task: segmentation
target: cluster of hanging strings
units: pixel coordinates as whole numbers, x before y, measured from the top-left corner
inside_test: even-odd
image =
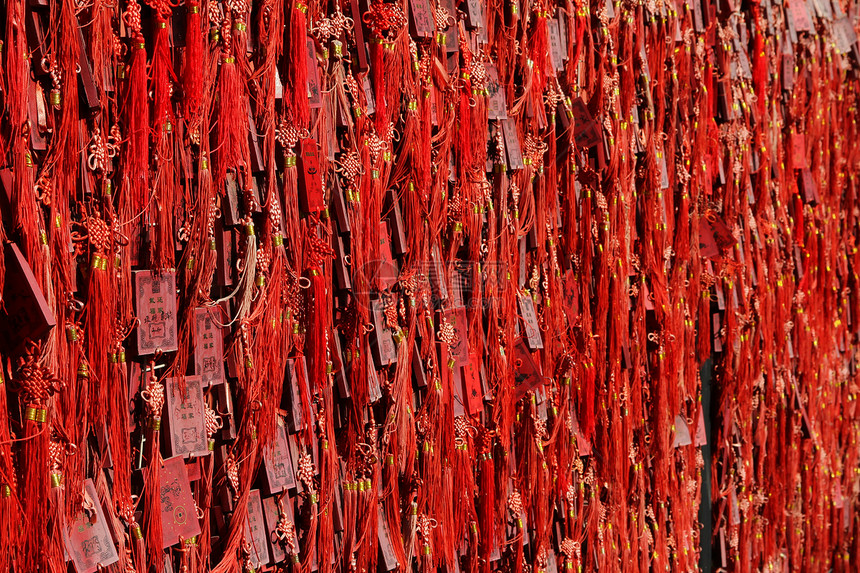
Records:
[[[106,571],[163,571],[160,485],[165,383],[191,372],[196,308],[219,309],[234,410],[221,410],[214,387],[206,391],[207,436],[226,456],[206,455],[191,487],[202,534],[166,550],[175,571],[224,573],[254,568],[248,509],[289,400],[306,423],[293,434],[298,492],[277,493],[278,522],[265,534],[284,551],[283,571],[314,571],[689,571],[697,568],[702,548],[727,570],[857,570],[860,548],[857,350],[859,318],[857,51],[854,1],[713,3],[481,0],[342,1],[338,0],[7,0],[2,48],[2,219],[0,241],[17,244],[57,324],[47,336],[3,351],[0,384],[0,571],[64,571],[66,527],[92,508],[83,483],[93,478],[120,559]],[[133,341],[140,324],[131,274],[141,270],[176,274],[178,351],[137,357]],[[714,372],[708,412],[702,402],[702,366]],[[712,507],[713,521],[704,530],[697,519],[701,502]],[[319,177],[323,196],[309,200],[307,177]],[[142,388],[130,383],[132,362],[145,372]],[[307,172],[307,149],[318,150],[318,171]],[[231,415],[235,436],[217,431]],[[393,357],[379,357],[386,339],[394,345]],[[288,377],[288,360],[307,364]]]

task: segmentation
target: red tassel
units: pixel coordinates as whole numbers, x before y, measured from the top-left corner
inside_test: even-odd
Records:
[[[295,0],[291,11],[287,78],[286,87],[292,97],[287,99],[288,116],[299,129],[308,129],[310,121],[310,114],[307,83],[308,79],[307,24],[306,17],[309,6],[301,0]]]
[[[88,235],[91,246],[91,254],[85,312],[86,352],[90,369],[90,374],[97,382],[98,394],[91,403],[90,417],[97,423],[104,421],[112,400],[114,388],[110,383],[111,379],[108,371],[109,363],[109,351],[112,347],[114,333],[112,317],[113,313],[113,294],[110,284],[110,274],[114,265],[108,259],[106,254],[109,243],[107,223],[93,216],[89,221]]]
[[[490,570],[490,556],[495,547],[495,522],[494,517],[496,498],[495,469],[492,454],[492,436],[487,434],[482,437],[483,442],[481,450],[479,466],[480,480],[478,491],[479,497],[479,526],[481,535],[480,548],[481,570],[485,573]]]
[[[206,47],[205,31],[203,30],[200,0],[190,0],[187,4],[186,23],[186,41],[184,66],[182,80],[185,115],[190,126],[197,126],[198,118],[202,112],[204,96],[203,83],[203,72],[205,67],[204,54]]]
[[[244,91],[246,86],[240,79],[235,57],[227,56],[222,59],[219,84],[217,134],[218,146],[215,151],[215,183],[220,193],[224,193],[222,188],[228,169],[238,169],[246,167],[246,158],[249,157],[247,130],[247,107],[245,103]]]
[[[452,531],[458,540],[466,534],[466,525],[476,523],[478,518],[474,501],[474,495],[477,490],[471,457],[474,446],[467,420],[464,416],[455,418],[454,484],[455,482],[454,518]]]
[[[307,333],[305,341],[305,354],[308,360],[308,374],[313,385],[312,392],[318,393],[327,379],[326,373],[328,328],[330,322],[327,318],[328,312],[326,290],[326,285],[331,283],[331,279],[324,277],[320,266],[314,265],[308,269],[307,274],[310,284],[310,288],[306,289],[306,307]]]
[[[147,92],[146,52],[143,37],[138,35],[132,42],[132,54],[129,66],[124,108],[127,137],[125,160],[129,183],[128,193],[132,219],[139,228],[144,224],[142,214],[148,202],[149,196],[149,107]],[[142,239],[138,235],[137,240]]]
[[[302,570],[306,573],[310,573],[314,558],[330,559],[327,555],[318,555],[316,539],[319,514],[318,507],[319,498],[316,489],[313,476],[314,472],[310,454],[300,453],[299,476],[305,488],[304,501],[305,505],[303,513],[306,526],[304,527],[306,534],[301,545],[303,549]]]
[[[152,131],[154,144],[155,170],[153,200],[149,202],[150,215],[149,220],[154,226],[152,237],[152,268],[160,271],[173,268],[175,252],[174,241],[174,230],[175,180],[173,129],[174,118],[169,87],[175,80],[173,72],[169,43],[170,27],[170,13],[168,9],[156,17],[156,30],[151,68],[151,89],[153,96],[153,104]]]
[[[161,513],[160,476],[162,461],[160,450],[160,432],[162,411],[165,398],[165,389],[155,376],[153,368],[155,364],[153,361],[150,365],[150,374],[149,383],[142,395],[146,404],[148,429],[146,435],[146,455],[147,465],[144,472],[143,513],[143,522],[145,533],[147,564],[157,573],[161,573],[164,564],[162,547],[163,541]]]
[[[321,512],[320,516],[318,550],[319,558],[318,563],[321,573],[330,573],[337,564],[337,560],[333,560],[328,557],[334,555],[334,529],[333,518],[335,498],[339,474],[338,470],[337,453],[334,441],[329,442],[329,436],[335,436],[333,417],[327,412],[332,412],[334,405],[332,394],[332,376],[329,372],[327,376],[328,383],[321,393],[325,407],[319,412],[318,419],[322,422],[320,432],[320,454],[321,458],[320,477],[320,504]]]
[[[49,465],[49,420],[48,401],[53,393],[60,389],[62,383],[39,362],[42,358],[41,348],[31,345],[19,362],[17,381],[20,387],[19,398],[23,407],[23,426],[22,454],[19,460],[20,482],[27,484],[26,495],[21,498],[22,505],[19,523],[23,524],[20,553],[21,565],[28,570],[45,570],[48,564],[44,536],[44,514],[49,505],[50,486],[46,469]]]
[[[7,388],[4,377],[5,358],[0,355],[0,538],[7,540],[0,544],[0,570],[11,571],[13,555],[19,542],[19,521],[14,516],[20,512],[19,502],[17,495],[17,481],[14,469],[11,447],[12,439],[9,423],[8,413]]]
[[[65,572],[67,569],[64,557],[64,549],[63,540],[66,534],[66,522],[64,518],[65,508],[65,501],[63,477],[59,460],[60,452],[64,445],[51,440],[50,445],[51,468],[50,473],[51,488],[50,493],[50,501],[46,518],[48,529],[48,542],[45,551],[47,555],[49,571],[59,573]]]

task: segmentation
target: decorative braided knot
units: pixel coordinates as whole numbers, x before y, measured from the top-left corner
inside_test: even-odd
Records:
[[[298,477],[307,488],[312,495],[315,493],[315,489],[313,481],[314,477],[314,470],[311,455],[304,453],[300,455],[299,464]]]
[[[54,394],[61,390],[63,386],[62,381],[57,378],[45,367],[38,363],[38,347],[32,346],[20,360],[19,371],[22,398],[29,406],[35,408],[44,408],[48,399]]]
[[[579,555],[579,545],[580,544],[569,538],[565,538],[561,543],[560,548],[561,551],[565,556],[567,560],[572,561],[575,557]]]
[[[141,8],[139,3],[135,0],[131,0],[127,4],[126,10],[123,14],[123,19],[127,27],[133,31],[135,36],[140,36],[141,30]]]
[[[160,419],[165,399],[164,386],[153,375],[147,388],[141,392],[141,396],[144,401],[148,415],[154,419]]]
[[[172,13],[172,8],[178,4],[178,2],[172,2],[169,0],[147,0],[147,2],[153,10],[157,13],[160,18],[165,19],[169,18]]]
[[[383,36],[387,30],[389,37],[394,37],[407,23],[407,19],[401,8],[398,4],[378,2],[370,6],[368,11],[364,14],[363,19],[370,29],[378,36]]]
[[[436,526],[435,520],[432,519],[425,514],[421,513],[418,517],[418,530],[424,539],[426,544],[429,545],[431,536],[432,529]]]
[[[290,124],[286,120],[282,120],[276,130],[276,139],[289,154],[293,154],[292,150],[297,144],[303,133],[298,128]]]
[[[295,530],[295,526],[292,520],[289,519],[288,515],[280,506],[280,501],[279,504],[279,516],[274,533],[280,542],[288,549],[290,554],[296,554],[297,552]]]
[[[108,224],[100,218],[92,217],[87,218],[87,230],[90,243],[95,250],[100,253],[106,252],[110,243],[110,237],[111,233]]]
[[[388,328],[395,330],[398,328],[396,301],[395,296],[384,296],[383,299],[385,321]]]
[[[364,172],[359,154],[355,152],[351,152],[344,155],[337,163],[338,167],[335,169],[345,180],[348,188],[356,188],[356,178]]]
[[[457,344],[457,337],[454,326],[445,318],[443,318],[440,325],[439,332],[439,339],[448,345],[449,349]]]
[[[308,268],[320,268],[324,262],[334,257],[335,252],[328,242],[320,238],[316,232],[316,223],[308,226],[305,242],[306,255]]]
[[[223,424],[221,417],[207,404],[205,404],[205,409],[204,413],[206,433],[208,438],[211,439],[214,434],[222,428]]]
[[[231,452],[226,459],[226,473],[230,486],[235,492],[239,492],[239,486],[238,463]]]
[[[60,472],[62,469],[62,458],[65,451],[65,445],[59,441],[52,439],[49,444],[49,461],[51,470],[55,472]]]
[[[516,489],[508,496],[508,504],[513,515],[518,518],[521,518],[523,511],[523,505],[521,495]]]
[[[352,29],[353,25],[352,19],[345,16],[338,8],[334,15],[330,18],[324,18],[318,21],[316,25],[311,29],[313,35],[318,39],[322,41],[326,41],[331,38],[339,38],[344,30]]]

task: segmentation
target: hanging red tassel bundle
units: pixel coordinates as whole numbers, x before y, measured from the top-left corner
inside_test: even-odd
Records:
[[[218,104],[216,133],[217,147],[213,149],[215,165],[214,183],[221,193],[228,170],[247,168],[248,149],[247,122],[246,85],[242,82],[235,54],[241,47],[234,46],[228,19],[221,29],[223,40],[222,55],[218,85]]]
[[[171,209],[175,202],[176,173],[175,169],[173,135],[175,118],[172,110],[170,86],[176,79],[173,73],[169,44],[169,30],[171,23],[171,14],[169,6],[163,5],[158,7],[155,22],[155,39],[151,67],[151,88],[153,103],[152,128],[154,164],[153,191],[148,207],[148,220],[153,227],[151,253],[151,268],[160,271],[174,268],[175,247],[174,242],[174,214]]]
[[[190,0],[186,6],[186,22],[185,39],[186,43],[182,79],[184,110],[185,117],[192,129],[198,125],[204,105],[204,79],[206,40],[203,25],[203,16],[201,2],[197,0]]]
[[[479,455],[479,476],[478,495],[479,501],[478,516],[479,530],[481,535],[480,542],[480,556],[481,570],[485,572],[490,570],[490,555],[495,547],[496,539],[496,531],[494,514],[496,493],[495,480],[495,471],[493,459],[493,440],[491,435],[486,434],[481,437],[482,442]]]
[[[324,274],[324,269],[331,268],[325,263],[335,254],[327,242],[323,240],[317,235],[325,229],[317,223],[312,223],[308,228],[305,241],[306,273],[310,286],[306,290],[306,308],[305,315],[308,326],[305,344],[305,355],[308,359],[308,373],[315,393],[319,393],[327,378],[326,369],[328,362],[328,336],[330,321],[328,310],[327,284],[331,284],[330,273],[328,280]]]
[[[19,359],[15,377],[19,390],[19,397],[23,414],[23,449],[18,462],[18,483],[27,483],[27,495],[20,498],[22,519],[20,564],[33,570],[47,568],[47,555],[44,551],[43,515],[49,504],[50,486],[46,469],[49,463],[49,401],[53,395],[62,389],[62,382],[40,364],[41,350],[37,345],[29,345],[24,356]]]
[[[0,355],[0,534],[7,542],[0,545],[0,567],[10,570],[14,555],[14,548],[18,543],[20,530],[14,517],[15,513],[19,508],[17,477],[13,464],[12,449],[12,434],[10,429],[6,377],[6,358]]]
[[[143,528],[145,532],[146,562],[156,573],[160,573],[163,568],[161,486],[161,473],[162,459],[160,451],[160,434],[163,408],[165,399],[165,388],[154,373],[155,361],[150,363],[150,370],[147,387],[141,394],[145,404],[147,429],[146,434],[146,456],[147,464],[144,473],[143,510]]]
[[[124,100],[121,108],[125,123],[126,142],[124,160],[126,177],[124,184],[128,198],[129,214],[136,230],[130,238],[134,242],[133,249],[141,249],[143,214],[148,204],[149,192],[149,158],[150,108],[147,93],[146,51],[144,38],[141,31],[140,7],[136,0],[128,2],[123,18],[130,31],[131,42],[130,53],[130,62],[127,66]]]
[[[288,118],[300,129],[308,129],[310,120],[310,111],[307,95],[308,75],[307,64],[308,60],[307,45],[307,22],[308,4],[302,0],[294,0],[289,20],[288,57],[290,64],[287,68],[286,83],[285,87],[289,90],[289,99],[285,102]]]
[[[387,569],[509,571],[565,569],[687,570],[712,557],[725,569],[857,570],[855,444],[857,280],[856,141],[856,45],[850,2],[826,15],[801,4],[740,7],[730,18],[694,5],[689,15],[646,6],[467,2],[458,9],[417,0],[401,4],[244,2],[96,2],[80,10],[71,0],[41,6],[17,0],[7,3],[0,86],[7,129],[0,132],[0,232],[22,250],[34,276],[1,272],[0,346],[21,368],[0,391],[0,506],[0,569],[64,569],[63,527],[88,503],[82,484],[92,478],[111,526],[123,568],[158,571],[164,561],[191,573],[248,569],[264,543],[277,539],[286,555],[264,565],[296,572]],[[137,372],[153,361],[135,342],[161,334],[176,341],[160,379],[217,373],[185,413],[202,414],[213,455],[188,464],[193,498],[203,515],[201,535],[163,553],[160,528],[160,432],[151,427],[163,412],[163,390],[149,369],[150,388],[139,392]],[[153,293],[153,310],[132,286],[132,271],[172,269],[178,259],[178,291]],[[309,176],[323,181],[323,203],[306,212],[299,196]],[[695,521],[701,498],[713,508],[712,536]],[[195,313],[203,306],[223,323],[196,333]],[[299,512],[284,483],[291,469],[300,476]],[[204,428],[186,416],[182,433],[200,436]],[[138,480],[129,459],[140,454],[147,463]],[[381,321],[371,310],[378,298],[384,303]],[[148,426],[130,424],[137,407]],[[227,367],[217,349],[226,335]],[[298,376],[285,376],[291,358]]]

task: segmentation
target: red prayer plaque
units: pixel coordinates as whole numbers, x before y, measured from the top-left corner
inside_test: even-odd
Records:
[[[375,99],[373,87],[368,74],[362,79],[362,88],[365,96],[367,111],[367,115],[373,115],[375,112]]]
[[[250,557],[251,566],[256,569],[269,563],[269,559],[268,546],[269,544],[262,503],[259,490],[252,490],[249,492],[248,509],[248,515],[245,524],[245,542],[250,545]]]
[[[795,169],[799,169],[807,167],[805,133],[791,133],[791,150],[792,164]]]
[[[320,76],[316,56],[316,46],[314,41],[311,37],[307,37],[307,72],[309,108],[314,109],[322,108],[322,94]]]
[[[445,37],[444,48],[447,53],[458,52],[459,50],[459,39],[458,35],[459,29],[455,19],[453,25],[448,25],[443,32]],[[439,4],[441,8],[445,9],[448,13],[453,15],[458,13],[457,5],[460,3],[453,0],[440,0]]]
[[[468,324],[468,320],[465,307],[456,307],[445,312],[445,319],[453,326],[455,337],[453,344],[450,348],[450,355],[455,361],[457,367],[462,367],[469,363],[469,342],[468,337],[469,333]]]
[[[10,242],[5,244],[6,277],[2,295],[3,309],[0,314],[6,316],[0,323],[3,327],[0,333],[8,349],[12,351],[28,340],[39,340],[47,336],[56,324],[56,319],[43,294],[29,264],[15,243]]]
[[[444,368],[449,372],[453,400],[452,401],[453,415],[457,417],[466,415],[464,396],[463,395],[463,378],[461,368],[455,367],[452,369]]]
[[[525,337],[529,347],[532,351],[544,348],[539,325],[533,299],[525,294],[519,293],[518,298],[519,306],[523,321]]]
[[[539,369],[527,347],[523,339],[520,338],[515,341],[513,355],[515,363],[515,381],[514,396],[516,401],[522,398],[527,392],[532,390],[541,386],[542,382],[542,376]]]
[[[413,380],[418,388],[424,388],[427,386],[428,382],[427,374],[425,369],[417,340],[413,340],[413,354],[411,363]]]
[[[545,573],[558,573],[558,559],[554,551],[551,548],[547,548],[546,561],[547,564]]]
[[[466,0],[466,24],[468,29],[477,29],[481,24],[481,13],[479,0]]]
[[[682,415],[677,415],[674,420],[675,432],[673,447],[675,448],[692,444],[692,440],[689,429]]]
[[[720,251],[725,252],[733,248],[737,242],[731,230],[715,211],[709,211],[703,222],[710,227],[713,237]]]
[[[397,361],[397,349],[391,331],[386,325],[384,311],[384,301],[381,299],[376,299],[371,302],[372,317],[374,326],[374,337],[375,343],[373,347],[375,357],[379,366],[387,366]]]
[[[295,359],[288,359],[287,364],[287,389],[289,394],[290,408],[288,419],[290,433],[295,433],[304,429],[305,423],[302,407],[301,396],[301,389],[297,375],[297,365]],[[305,357],[298,357],[298,368],[301,368],[306,380],[307,380]]]
[[[139,355],[153,354],[157,351],[172,352],[178,349],[177,343],[176,294],[175,272],[164,272],[159,274],[153,271],[144,270],[133,272],[137,315],[140,321],[137,331],[137,350]]]
[[[481,363],[480,359],[476,354],[471,354],[470,360],[463,368],[462,375],[465,393],[465,405],[469,414],[472,415],[479,413],[483,410],[482,393],[479,368]]]
[[[710,226],[706,223],[699,226],[699,245],[700,255],[709,258],[719,258],[720,252]]]
[[[266,538],[268,542],[269,551],[272,558],[272,563],[279,563],[287,559],[287,555],[277,537],[275,533],[279,518],[279,512],[277,502],[274,497],[267,497],[262,499],[262,504],[264,513]],[[289,498],[284,498],[284,506],[285,510],[288,514],[288,518],[292,521],[292,517],[291,502]],[[297,541],[294,534],[292,542],[297,545]]]
[[[109,531],[106,519],[94,485],[90,478],[84,481],[84,491],[85,505],[94,509],[88,514],[82,510],[68,528],[64,537],[64,544],[68,560],[71,560],[77,573],[95,573],[100,567],[106,567],[119,561],[118,555]]]
[[[507,104],[504,90],[500,82],[498,71],[494,64],[488,62],[484,65],[487,73],[487,89],[489,94],[487,111],[488,113],[488,119],[493,119],[498,120],[507,119]]]
[[[568,320],[572,320],[579,315],[579,300],[578,283],[576,274],[572,269],[568,269],[565,273],[563,286],[564,290],[564,300],[565,310]]]
[[[215,239],[217,258],[217,264],[215,278],[216,283],[220,286],[233,286],[233,281],[232,271],[234,259],[233,254],[232,231],[223,229],[221,219],[216,219],[214,224],[215,228]]]
[[[186,376],[185,381],[185,395],[182,394],[179,380],[175,378],[168,379],[166,385],[167,411],[167,423],[171,456],[186,456],[190,454],[205,454],[208,450],[207,437],[205,427],[205,420],[203,392],[199,376]]]
[[[552,67],[557,72],[562,70],[564,65],[564,51],[562,47],[561,35],[558,20],[554,19],[546,19],[548,35],[550,46],[550,52],[549,54]]]
[[[832,35],[838,52],[842,54],[850,52],[852,47],[857,41],[857,34],[849,18],[845,17],[834,22],[832,29]]]
[[[325,202],[319,160],[319,149],[316,141],[311,138],[301,139],[301,154],[299,158],[300,167],[299,174],[299,205],[302,211],[309,212],[321,211],[326,207]]]
[[[160,491],[162,515],[162,546],[165,548],[180,542],[180,537],[187,540],[201,533],[184,460],[180,455],[163,461],[160,478],[161,478]]]
[[[706,430],[704,422],[704,417],[701,411],[700,411],[697,418],[697,427],[695,437],[695,447],[703,446],[707,444],[707,439]]]
[[[396,282],[398,275],[398,269],[393,257],[389,232],[389,227],[387,221],[380,221],[379,226],[379,248],[380,258],[378,270],[378,276],[380,287],[384,290],[390,289]]]
[[[367,42],[364,35],[364,25],[353,26],[353,33],[355,36],[358,60],[358,67],[361,72],[366,72],[368,68],[367,54],[366,50]],[[358,0],[349,0],[350,14],[355,22],[360,22],[362,13],[359,4]]]
[[[381,503],[378,508],[378,525],[377,532],[380,552],[382,557],[380,564],[385,571],[392,571],[397,568],[399,564],[394,551],[386,518]]]
[[[795,30],[798,32],[812,30],[812,24],[806,3],[802,0],[789,0],[788,5],[794,25]]]
[[[801,186],[805,202],[814,205],[819,202],[819,198],[816,184],[813,177],[810,169],[804,168],[801,172]]]
[[[292,489],[296,487],[295,477],[285,430],[282,417],[278,416],[278,422],[275,433],[275,438],[269,449],[264,454],[263,460],[265,471],[265,486],[268,494],[280,493],[286,489]]]
[[[668,175],[668,168],[665,155],[663,151],[658,152],[660,173],[660,184],[662,189],[667,189],[670,187],[670,183]],[[709,181],[704,188],[708,189],[713,188]],[[705,173],[709,180],[710,176],[710,172]]]
[[[410,23],[410,31],[412,35],[421,38],[432,38],[435,31],[435,24],[431,8],[428,0],[410,0],[409,5],[411,18]]]
[[[217,315],[216,309],[198,308],[195,312],[195,346],[194,350],[195,372],[200,379],[202,388],[223,383],[225,378],[224,367],[223,334],[221,328],[214,319]]]
[[[524,168],[524,162],[516,125],[513,119],[504,119],[502,123],[505,146],[509,167],[515,170]]]
[[[574,136],[577,146],[581,148],[590,148],[595,146],[602,142],[602,137],[599,129],[586,104],[582,98],[578,98],[572,102],[571,109],[574,121]]]

